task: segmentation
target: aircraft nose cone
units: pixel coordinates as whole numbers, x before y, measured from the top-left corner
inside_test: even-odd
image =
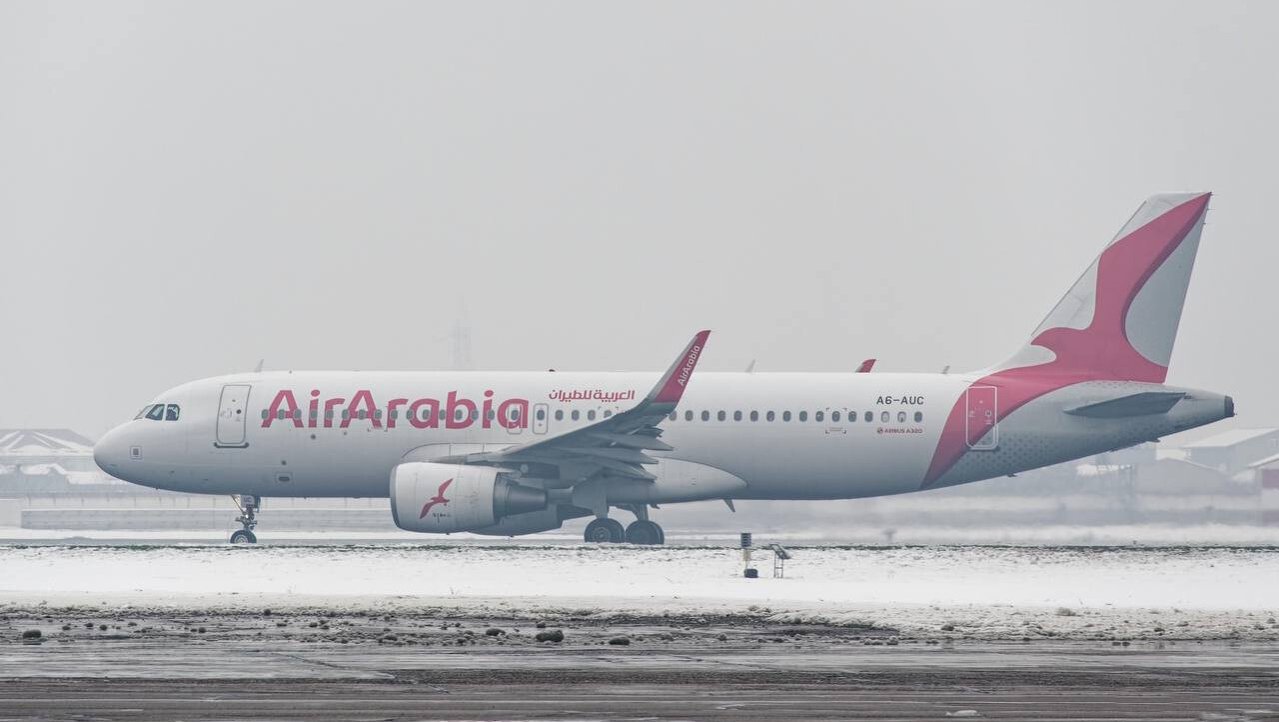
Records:
[[[120,468],[127,456],[127,446],[118,427],[108,432],[95,444],[93,452],[94,460],[98,467],[107,473],[118,477],[120,473]]]

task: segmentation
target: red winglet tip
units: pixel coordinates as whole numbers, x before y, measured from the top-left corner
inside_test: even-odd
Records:
[[[655,403],[678,403],[701,355],[711,330],[702,330],[697,333],[688,345],[680,358],[668,373],[662,386],[653,398]]]

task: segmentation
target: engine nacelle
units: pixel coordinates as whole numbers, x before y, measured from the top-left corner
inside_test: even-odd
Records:
[[[439,533],[470,531],[492,526],[504,517],[544,510],[547,506],[546,490],[516,483],[502,477],[500,471],[489,467],[421,462],[411,462],[397,465],[391,473],[390,498],[393,517],[397,526],[408,531]]]

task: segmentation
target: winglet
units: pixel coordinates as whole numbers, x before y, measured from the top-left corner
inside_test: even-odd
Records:
[[[646,400],[652,403],[676,405],[680,400],[706,344],[711,331],[703,330],[696,334],[673,365],[669,368]]]
[[[863,361],[856,370],[856,373],[869,373],[873,368],[877,360],[874,358],[870,358]]]

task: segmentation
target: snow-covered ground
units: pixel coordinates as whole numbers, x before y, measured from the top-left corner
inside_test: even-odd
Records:
[[[772,579],[768,553],[755,551],[762,579],[742,579],[740,550],[710,547],[392,545],[304,547],[0,547],[0,602],[23,606],[119,605],[204,609],[328,607],[335,608],[444,608],[470,614],[626,614],[694,616],[710,614],[763,615],[777,620],[890,626],[917,635],[1007,638],[1058,636],[1086,638],[1279,638],[1279,549],[1187,548],[1131,549],[958,547],[857,548],[817,547],[797,549],[783,579]]]

